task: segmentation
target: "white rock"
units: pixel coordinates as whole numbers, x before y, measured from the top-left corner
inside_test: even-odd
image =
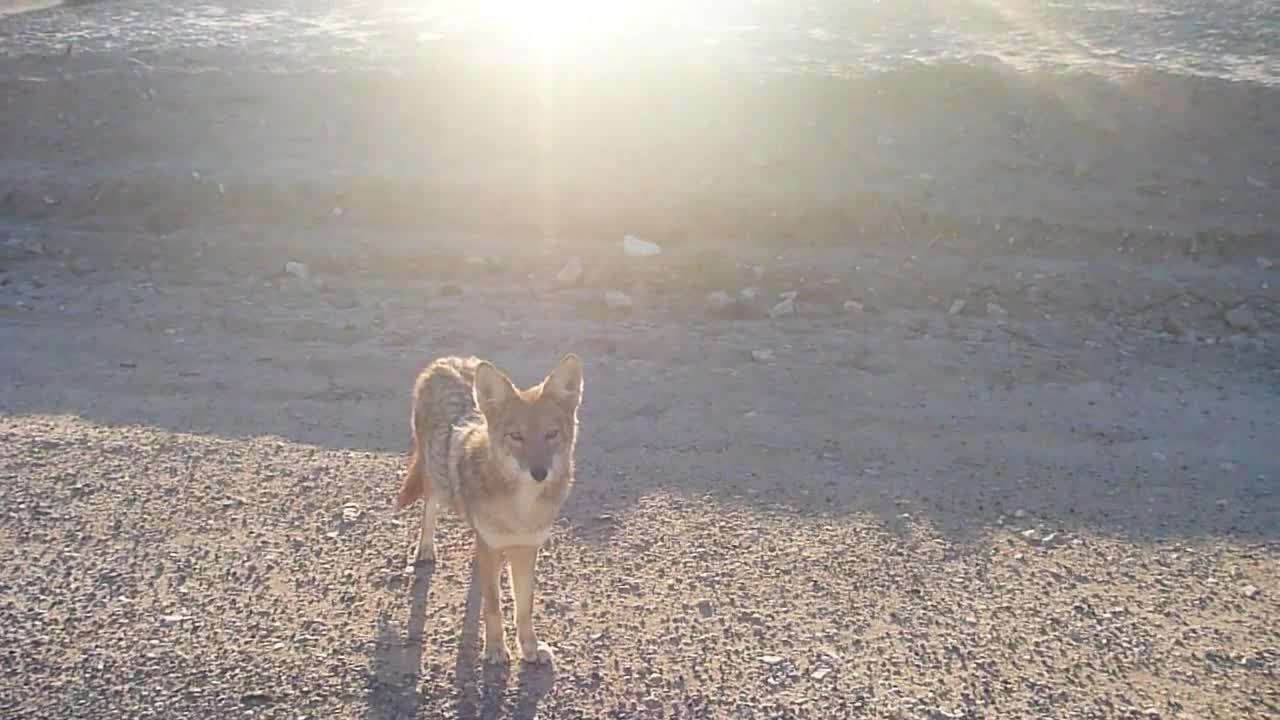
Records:
[[[786,316],[794,315],[796,311],[794,298],[786,298],[772,307],[770,311],[770,316],[775,319]]]
[[[1257,319],[1252,310],[1246,305],[1240,305],[1230,310],[1225,314],[1225,318],[1228,324],[1235,329],[1242,331],[1249,332],[1256,331],[1259,327]]]
[[[819,668],[812,673],[810,677],[815,681],[821,681],[825,679],[831,672],[829,668]]]
[[[632,308],[633,304],[631,297],[625,293],[618,291],[609,291],[605,293],[605,303],[610,310],[619,310]]]
[[[759,349],[751,351],[751,356],[754,362],[766,363],[774,361],[776,357],[775,353],[771,350],[765,349]]]
[[[956,299],[951,304],[947,312],[948,315],[957,315],[964,310],[967,302],[962,299]]]
[[[856,313],[860,313],[864,311],[864,307],[862,303],[852,300],[843,302],[843,308],[845,312]]]
[[[785,659],[783,657],[774,655],[764,655],[759,658],[766,665],[771,666],[775,666],[782,663]]]
[[[749,301],[753,301],[759,298],[763,292],[759,287],[751,286],[742,289],[739,294],[742,299]]]
[[[794,301],[798,296],[798,291],[785,291],[779,293],[779,298],[785,300],[789,299]]]
[[[581,279],[583,274],[583,266],[579,257],[575,256],[570,258],[563,268],[557,274],[555,280],[556,284],[561,287],[569,287],[577,285]]]
[[[310,274],[308,266],[303,263],[294,261],[289,261],[285,263],[284,270],[288,274],[301,279],[308,279]]]
[[[993,302],[988,302],[986,306],[987,311],[989,315],[1006,316],[1009,314],[1007,310],[998,304]]]
[[[657,255],[661,253],[661,248],[658,244],[647,241],[632,235],[625,235],[623,239],[623,250],[625,255],[629,257],[648,257]]]
[[[765,267],[760,265],[756,265],[752,267],[753,274],[758,278],[762,278],[765,273]]]
[[[1268,270],[1274,267],[1274,261],[1266,257],[1260,256],[1256,258],[1256,263],[1260,270]]]
[[[1255,598],[1261,591],[1255,586],[1251,584],[1246,584],[1240,587],[1241,593],[1247,598]]]
[[[721,312],[733,306],[737,302],[728,292],[718,290],[707,294],[705,300],[709,309],[716,312]]]

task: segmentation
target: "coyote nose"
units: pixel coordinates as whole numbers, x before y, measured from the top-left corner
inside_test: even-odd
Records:
[[[545,480],[547,473],[547,468],[535,466],[530,468],[530,474],[538,482]]]

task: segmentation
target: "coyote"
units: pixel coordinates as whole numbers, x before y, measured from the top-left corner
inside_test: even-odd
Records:
[[[482,591],[485,637],[483,657],[487,663],[509,663],[511,655],[504,637],[500,576],[504,554],[510,562],[509,577],[514,597],[516,630],[522,660],[532,663],[550,663],[554,659],[551,647],[537,640],[532,621],[533,585],[537,555],[573,485],[579,408],[583,387],[582,367],[578,356],[567,353],[540,383],[522,391],[491,363],[475,357],[445,357],[434,360],[419,375],[414,385],[411,421],[412,449],[407,472],[394,505],[399,510],[424,497],[421,531],[416,553],[417,562],[435,562],[434,533],[439,506],[450,508],[475,531],[476,574]]]

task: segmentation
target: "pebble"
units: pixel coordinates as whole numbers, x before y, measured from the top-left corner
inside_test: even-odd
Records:
[[[289,261],[285,263],[284,270],[287,274],[291,275],[300,279],[308,279],[311,274],[307,265],[303,263],[295,261]]]
[[[342,514],[343,520],[347,522],[353,522],[358,519],[362,513],[362,509],[359,505],[353,504],[349,504],[344,506]]]
[[[819,668],[813,672],[810,676],[814,681],[821,681],[830,675],[831,671],[829,668]]]
[[[1183,336],[1188,333],[1188,329],[1184,322],[1172,315],[1164,316],[1162,323],[1162,329],[1171,335],[1178,336]]]
[[[644,240],[633,235],[625,235],[623,239],[623,250],[625,255],[629,257],[648,257],[655,256],[661,253],[661,248],[658,244]]]
[[[784,661],[783,657],[775,655],[764,655],[759,658],[761,662],[768,666],[775,666],[780,664]]]
[[[1260,256],[1256,258],[1256,263],[1259,269],[1268,270],[1274,267],[1274,261],[1266,257]]]
[[[764,363],[773,362],[776,358],[775,354],[772,350],[764,349],[759,349],[751,351],[751,357],[754,362]]]
[[[1225,317],[1228,324],[1233,328],[1241,331],[1250,332],[1256,331],[1259,327],[1258,321],[1252,310],[1246,305],[1240,305],[1226,312]]]
[[[577,285],[581,279],[583,274],[583,266],[579,257],[574,256],[570,258],[566,264],[557,274],[555,280],[558,287],[571,287]]]
[[[705,618],[711,616],[715,611],[714,602],[708,598],[698,599],[696,605],[697,609],[701,616]]]
[[[988,315],[1006,316],[1009,314],[1007,310],[998,304],[993,302],[988,302],[986,306]]]
[[[852,300],[843,302],[843,308],[845,312],[854,313],[860,313],[864,311],[864,307],[862,303]]]
[[[1252,599],[1256,597],[1260,594],[1260,589],[1251,584],[1246,584],[1240,587],[1241,593],[1247,598]]]
[[[956,299],[951,304],[947,312],[948,315],[957,315],[963,311],[966,306],[966,302],[961,299]]]
[[[620,291],[607,291],[605,294],[605,303],[610,310],[621,310],[633,308],[633,302],[630,296]]]
[[[1013,516],[1017,519],[1024,519],[1029,515],[1025,509],[1019,509],[1014,512]]]
[[[770,317],[776,319],[781,317],[790,316],[795,314],[795,302],[794,298],[789,297],[774,305],[770,310]]]
[[[707,294],[705,300],[706,304],[711,311],[716,312],[722,312],[731,308],[736,304],[736,300],[727,292],[719,290]]]
[[[750,286],[742,289],[739,294],[743,300],[752,301],[756,300],[761,296],[763,291],[759,288],[754,286]]]

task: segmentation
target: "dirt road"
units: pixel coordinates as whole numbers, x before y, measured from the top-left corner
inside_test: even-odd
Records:
[[[1280,431],[1277,236],[1273,90],[1186,77],[1127,95],[1122,81],[1060,78],[1055,90],[990,69],[908,69],[877,79],[723,81],[710,72],[669,88],[659,75],[614,87],[582,71],[565,91],[566,123],[540,137],[517,71],[433,63],[400,72],[338,56],[301,68],[293,54],[206,49],[122,51],[107,44],[88,52],[9,52],[0,108],[0,716],[28,718],[280,718],[507,717],[1264,718],[1280,714]],[[477,660],[478,593],[469,586],[469,537],[453,518],[442,519],[438,567],[405,569],[417,514],[388,511],[406,457],[410,382],[429,357],[458,351],[489,356],[526,384],[569,349],[586,361],[578,483],[541,563],[536,621],[558,653],[554,669],[484,670]],[[631,232],[663,246],[656,258],[625,257],[621,238]],[[25,43],[69,21],[19,15]],[[584,271],[564,287],[555,279],[575,255]],[[152,6],[108,3],[83,13],[122,13]],[[608,308],[608,291],[628,294],[631,309]]]

